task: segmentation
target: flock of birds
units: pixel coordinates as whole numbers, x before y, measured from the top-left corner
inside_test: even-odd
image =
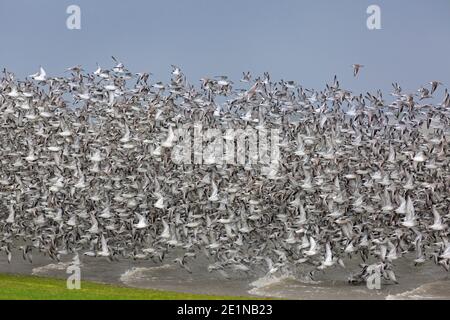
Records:
[[[345,261],[351,257],[361,259],[360,271],[348,279],[353,282],[362,282],[376,270],[388,282],[397,280],[394,270],[396,259],[412,255],[413,262],[418,265],[431,261],[448,271],[450,264],[449,222],[450,216],[450,97],[446,88],[442,102],[433,102],[442,85],[435,80],[410,95],[394,82],[391,101],[387,102],[380,92],[355,95],[341,87],[336,78],[321,91],[304,88],[293,81],[272,81],[268,73],[254,79],[250,73],[244,73],[239,85],[245,89],[235,89],[235,84],[225,76],[203,78],[198,86],[190,84],[179,68],[174,65],[170,83],[152,82],[150,73],[132,73],[116,59],[115,67],[88,73],[78,66],[68,69],[65,77],[49,77],[43,69],[23,80],[16,80],[13,74],[5,70],[0,80],[0,251],[11,260],[14,249],[21,249],[24,258],[32,262],[32,252],[41,252],[55,260],[70,254],[105,257],[112,261],[122,258],[164,260],[169,251],[177,254],[174,262],[189,271],[189,262],[202,253],[208,257],[208,270],[227,277],[230,272],[256,273],[261,271],[270,274],[301,270],[313,277],[316,271],[345,266]],[[171,158],[174,128],[200,122],[205,129],[278,128],[281,136],[278,144],[281,154],[276,170],[267,170],[267,165],[256,163],[249,165],[174,163]],[[362,65],[353,65],[355,77]]]

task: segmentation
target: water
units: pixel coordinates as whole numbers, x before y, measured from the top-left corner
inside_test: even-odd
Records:
[[[239,271],[227,271],[227,278],[217,272],[208,272],[205,266],[209,264],[206,258],[200,258],[189,264],[191,273],[172,262],[173,258],[169,256],[163,263],[159,264],[149,261],[138,261],[122,259],[117,262],[110,262],[105,258],[94,258],[81,256],[81,279],[140,288],[147,288],[194,293],[222,295],[235,295],[253,297],[269,297],[293,299],[450,299],[450,278],[447,272],[431,263],[416,267],[407,259],[402,258],[395,261],[395,269],[399,284],[389,284],[383,283],[381,290],[370,290],[364,285],[351,285],[346,281],[350,271],[358,272],[357,260],[346,261],[346,270],[339,267],[334,268],[315,274],[314,279],[305,278],[301,279],[292,275],[249,276]],[[51,261],[48,257],[38,254],[33,255],[33,264],[23,261],[21,253],[17,252],[13,255],[12,263],[8,264],[5,254],[0,255],[0,273],[30,274],[62,278],[67,278],[66,269],[71,263],[71,257],[67,256],[59,263]]]

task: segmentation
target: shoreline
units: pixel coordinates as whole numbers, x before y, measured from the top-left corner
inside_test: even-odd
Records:
[[[317,275],[317,280],[308,282],[288,275],[252,277],[237,274],[228,280],[215,273],[209,273],[204,269],[205,262],[200,259],[192,263],[193,272],[189,273],[185,270],[170,262],[170,257],[162,264],[156,264],[150,261],[129,260],[125,259],[112,263],[103,258],[81,257],[81,284],[85,281],[134,289],[154,290],[172,292],[181,294],[223,296],[237,296],[249,299],[268,299],[266,298],[301,300],[317,299],[321,300],[336,299],[375,299],[379,300],[390,299],[408,299],[421,298],[450,299],[450,276],[435,268],[430,273],[427,268],[417,268],[411,267],[406,260],[397,262],[397,267],[402,269],[408,275],[399,279],[399,284],[383,284],[382,290],[369,290],[363,285],[354,286],[347,283],[345,275],[351,269],[351,265],[346,270],[334,269],[329,273]],[[22,255],[14,254],[12,264],[8,264],[4,255],[0,255],[0,274],[8,274],[12,276],[30,276],[49,277],[56,280],[63,280],[67,278],[66,268],[71,264],[68,255],[59,264],[40,254],[33,255],[33,264],[22,260]],[[352,262],[357,265],[357,260]]]

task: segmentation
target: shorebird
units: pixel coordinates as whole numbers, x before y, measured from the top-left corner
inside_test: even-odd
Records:
[[[250,72],[243,72],[243,76],[241,80],[239,81],[244,82],[249,82],[251,80],[251,76]]]
[[[45,70],[41,67],[40,67],[38,72],[34,74],[30,75],[31,78],[36,81],[46,81],[46,74]]]
[[[98,251],[97,254],[99,256],[108,257],[110,256],[110,252],[107,243],[107,241],[103,234],[101,236],[101,251]]]
[[[431,91],[430,94],[433,94],[435,92],[439,85],[442,85],[442,83],[438,81],[431,81],[430,83],[431,87]]]
[[[429,228],[435,231],[440,231],[444,230],[447,226],[446,225],[442,223],[442,219],[438,211],[437,210],[435,204],[432,208],[433,218],[434,216],[434,222],[433,224],[429,226]]]
[[[310,237],[309,240],[309,245],[310,245],[309,249],[303,252],[306,256],[313,256],[317,254],[318,253],[317,249],[317,245],[316,242],[313,237]]]
[[[148,227],[149,225],[146,218],[142,215],[138,213],[136,213],[136,215],[139,220],[137,224],[134,224],[134,227],[137,229],[143,229]]]
[[[355,78],[358,75],[359,71],[363,66],[364,68],[364,65],[358,64],[353,64],[352,66],[353,70],[353,74]]]

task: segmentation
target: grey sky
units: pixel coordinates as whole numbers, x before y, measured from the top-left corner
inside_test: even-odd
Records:
[[[191,81],[197,84],[200,77],[225,74],[236,80],[240,78],[242,71],[250,70],[253,74],[269,71],[274,79],[294,80],[307,87],[319,89],[336,74],[344,86],[356,92],[377,89],[390,90],[390,82],[397,81],[406,89],[412,90],[432,80],[440,80],[448,86],[450,82],[450,0],[417,1],[399,0],[380,1],[350,0],[279,1],[237,0],[142,1],[98,0],[0,0],[0,67],[6,67],[21,77],[35,72],[41,64],[50,75],[59,74],[72,65],[81,64],[88,70],[94,70],[96,61],[107,68],[112,65],[111,55],[115,55],[132,71],[151,71],[156,79],[166,80],[172,63],[179,65]],[[80,5],[82,12],[82,30],[68,30],[66,26],[66,7],[71,4]],[[369,31],[366,27],[366,8],[374,3],[381,7],[382,30]],[[351,66],[354,62],[366,65],[357,79],[353,78]]]

